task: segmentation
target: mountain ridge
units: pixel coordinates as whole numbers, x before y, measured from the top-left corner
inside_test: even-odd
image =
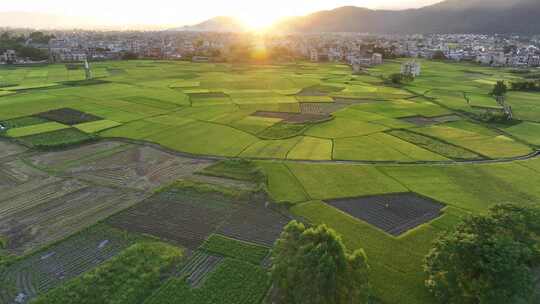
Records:
[[[201,31],[222,32],[243,32],[247,30],[246,26],[241,22],[234,17],[222,16],[218,16],[194,25],[188,25],[180,27],[169,29],[171,31],[193,31],[197,32]]]
[[[516,0],[512,1],[496,0],[447,0],[435,4],[416,9],[396,10],[373,10],[359,7],[347,6],[325,11],[320,11],[303,17],[291,18],[279,24],[275,25],[274,30],[289,32],[363,32],[395,34],[430,33],[517,33],[536,34],[540,33],[540,0]]]

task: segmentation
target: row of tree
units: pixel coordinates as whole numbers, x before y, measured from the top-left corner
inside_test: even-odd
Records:
[[[536,80],[532,81],[528,81],[512,82],[511,85],[511,90],[516,91],[540,91],[540,80]]]
[[[488,215],[472,216],[466,219],[453,230],[443,234],[435,241],[434,246],[425,259],[424,268],[427,277],[426,286],[439,303],[476,304],[538,303],[538,297],[534,291],[536,284],[540,283],[538,276],[534,273],[540,269],[540,209],[505,204],[496,206],[490,209]],[[272,251],[272,272],[274,298],[278,303],[297,304],[357,304],[370,302],[369,266],[367,256],[362,249],[350,253],[344,245],[339,235],[333,230],[323,225],[308,228],[299,222],[293,221],[287,225]]]
[[[42,32],[32,32],[29,36],[19,35],[13,35],[8,32],[3,32],[0,36],[0,54],[8,50],[15,50],[18,57],[24,58],[28,58],[35,61],[46,60],[48,57],[48,53],[46,50],[26,45],[26,41],[30,41],[33,43],[46,44],[53,36],[43,34]]]

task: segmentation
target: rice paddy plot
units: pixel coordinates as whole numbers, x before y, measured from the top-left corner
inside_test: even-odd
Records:
[[[497,133],[483,127],[469,123],[465,124],[456,124],[452,123],[425,127],[416,129],[415,131],[422,134],[440,139],[455,145],[460,146],[481,155],[491,158],[500,158],[522,156],[531,153],[531,148],[523,144],[519,143],[508,137]]]
[[[187,93],[193,106],[205,106],[212,105],[229,104],[233,103],[230,97],[226,94],[222,92],[202,92],[198,93]]]
[[[416,133],[408,130],[393,130],[387,133],[394,136],[395,136],[405,141],[409,142],[418,146],[425,149],[441,155],[450,159],[462,160],[473,159],[481,159],[481,156],[473,152],[458,146],[453,145],[439,140],[435,138]]]
[[[438,124],[449,122],[458,121],[462,118],[456,115],[443,115],[445,116],[432,117],[416,116],[401,118],[401,120],[411,123],[418,126],[422,126]]]
[[[0,303],[17,303],[16,299],[22,299],[21,303],[26,303],[30,300],[98,266],[113,257],[134,242],[120,231],[99,225],[67,239],[44,250],[31,255],[0,271]]]
[[[311,199],[329,199],[372,195],[391,192],[405,192],[408,190],[394,179],[382,173],[373,166],[342,166],[338,164],[308,164],[288,163],[287,166],[290,170],[291,174],[294,176]],[[266,172],[272,173],[271,170]]]
[[[158,134],[150,136],[146,140],[157,143],[169,148],[189,153],[203,155],[236,156],[242,152],[246,147],[259,140],[255,136],[246,132],[224,125],[206,122],[201,122],[197,121],[177,128],[169,129]]]
[[[319,122],[328,119],[329,117],[328,115],[320,114],[310,114],[296,113],[276,112],[258,111],[251,115],[258,117],[263,117],[280,119],[283,121],[289,123],[310,123]]]
[[[18,138],[18,140],[28,146],[40,149],[54,149],[65,148],[70,146],[79,144],[93,140],[95,138],[91,135],[83,132],[75,128],[63,128],[58,130],[26,136]]]
[[[305,130],[311,125],[305,124],[289,123],[281,122],[277,123],[270,127],[257,134],[258,137],[265,139],[275,140],[282,139],[288,139],[302,135]]]
[[[121,123],[109,120],[100,120],[96,121],[90,122],[74,125],[74,127],[86,133],[97,133],[104,130],[116,127],[121,125]]]
[[[250,146],[243,151],[239,156],[249,158],[259,158],[282,159],[286,159],[288,153],[292,148],[298,144],[302,137],[297,136],[292,138],[287,139],[269,140],[262,140]]]
[[[440,216],[443,205],[431,199],[426,198],[414,193],[395,193],[393,194],[388,194],[364,197],[334,200],[326,201],[326,203],[355,217],[369,223],[394,236],[398,236],[420,225],[428,222]]]
[[[420,147],[385,133],[375,133],[369,135],[357,137],[343,138],[334,140],[334,159],[344,160],[348,159],[361,160],[389,161],[387,162],[398,161],[404,162],[427,161],[435,161],[448,160],[440,155],[424,149]]]
[[[300,95],[296,96],[297,101],[301,103],[333,103],[334,101],[334,99],[332,97],[328,96],[309,96]]]
[[[161,124],[154,121],[144,120],[139,120],[137,121],[129,122],[120,126],[110,129],[105,130],[99,134],[100,137],[107,138],[124,138],[137,140],[141,140],[175,127],[175,125],[169,125],[165,123]]]
[[[364,122],[351,119],[341,118],[337,117],[330,121],[322,123],[312,126],[309,130],[305,132],[305,135],[324,138],[340,138],[360,136],[379,132],[387,130],[387,127],[379,124],[373,124],[368,122]]]
[[[287,166],[286,164],[273,162],[257,162],[257,166],[263,170],[267,177],[267,186],[269,190],[269,194],[272,198],[274,200],[279,203],[294,203],[303,202],[309,200],[308,195],[302,185]]]
[[[234,127],[253,134],[256,134],[272,126],[277,123],[281,122],[282,120],[278,118],[259,117],[253,116],[247,116],[230,124]]]
[[[503,131],[511,135],[536,146],[540,146],[540,123],[528,122],[521,122],[521,123],[508,127],[500,127]]]
[[[46,122],[38,124],[10,129],[5,133],[10,137],[16,138],[28,136],[60,130],[69,128],[69,126],[60,123],[54,122]]]
[[[287,156],[288,159],[305,160],[332,160],[332,153],[333,145],[331,140],[319,138],[305,136],[297,143],[295,147],[290,150]]]

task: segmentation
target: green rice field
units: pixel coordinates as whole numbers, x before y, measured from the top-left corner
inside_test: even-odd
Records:
[[[131,245],[113,250],[104,260],[94,260],[72,279],[38,294],[34,303],[213,303],[270,304],[268,276],[270,241],[283,222],[295,218],[307,224],[325,224],[339,232],[348,250],[364,249],[368,257],[373,303],[435,304],[424,285],[423,260],[437,236],[454,227],[466,216],[484,213],[497,203],[512,203],[523,206],[540,206],[540,158],[536,157],[540,146],[540,93],[508,91],[507,100],[515,112],[513,121],[485,121],[483,109],[498,106],[489,94],[497,80],[519,80],[519,76],[505,69],[483,67],[467,63],[452,63],[420,60],[423,73],[413,81],[397,87],[385,80],[398,71],[403,60],[392,60],[356,75],[347,65],[333,63],[241,64],[136,60],[91,63],[96,80],[86,81],[82,70],[69,70],[63,65],[8,68],[0,67],[0,78],[11,85],[0,89],[0,282],[12,265],[28,268],[24,262],[55,256],[47,250],[65,246],[69,239],[53,238],[57,242],[20,255],[8,249],[33,234],[33,222],[43,224],[57,212],[85,207],[77,216],[92,218],[79,227],[115,223],[119,233],[138,235]],[[441,215],[396,236],[332,206],[331,201],[411,192],[441,204]],[[101,235],[80,254],[89,258],[110,241]],[[75,224],[60,215],[55,227],[67,226],[72,234]],[[92,196],[103,193],[103,204],[91,205]],[[0,288],[0,304],[9,303],[2,296],[14,292]],[[118,215],[104,209],[107,204],[117,206]],[[13,233],[12,225],[16,220],[22,231]],[[187,190],[175,189],[179,185],[193,185]],[[242,193],[233,200],[225,194]],[[19,284],[31,284],[17,277]],[[168,188],[176,180],[183,181]],[[73,208],[67,202],[76,201]]]
[[[98,79],[85,83],[81,70],[68,70],[62,65],[12,69],[0,68],[0,77],[14,85],[0,89],[0,121],[8,122],[27,119],[42,112],[62,108],[68,108],[101,118],[96,121],[82,122],[73,126],[83,132],[101,137],[125,138],[152,142],[179,151],[199,155],[234,157],[308,160],[398,161],[402,162],[439,161],[447,159],[447,155],[399,137],[386,135],[393,130],[408,130],[428,136],[472,153],[460,153],[460,159],[475,159],[479,155],[490,160],[528,155],[539,142],[538,136],[518,128],[498,127],[476,121],[465,114],[478,112],[474,105],[495,106],[495,100],[488,95],[494,79],[511,80],[517,76],[502,69],[488,69],[467,64],[450,64],[424,61],[423,75],[404,87],[387,86],[382,78],[399,70],[399,61],[392,62],[370,69],[369,74],[354,75],[346,65],[301,63],[284,65],[256,65],[239,67],[229,64],[138,61],[93,63]],[[511,93],[508,98],[523,126],[536,127],[538,103],[533,93]],[[11,125],[5,133],[10,137],[20,137],[58,130],[64,127],[50,120],[39,124],[26,126]],[[330,112],[328,119],[310,121],[309,114],[302,115],[299,104],[305,103],[316,104],[321,110],[340,101],[347,100],[347,105]],[[401,119],[408,117],[436,117],[451,114],[461,115],[462,122],[421,126]],[[272,117],[257,116],[258,111],[272,111]]]

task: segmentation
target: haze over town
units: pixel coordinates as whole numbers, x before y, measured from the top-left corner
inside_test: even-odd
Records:
[[[193,24],[198,23],[216,16],[229,16],[237,18],[251,28],[259,29],[270,25],[277,20],[287,17],[305,15],[316,11],[331,9],[342,6],[356,6],[374,9],[396,9],[415,8],[439,2],[441,0],[338,0],[334,1],[316,0],[279,0],[267,2],[261,2],[257,1],[247,5],[245,1],[238,0],[226,1],[201,0],[187,4],[183,1],[163,0],[153,0],[151,8],[139,1],[131,1],[129,4],[123,1],[116,1],[96,0],[90,5],[85,1],[76,0],[72,1],[62,0],[40,1],[36,0],[7,2],[1,5],[0,14],[4,12],[33,13],[32,19],[18,20],[10,20],[6,17],[0,24],[2,26],[11,23],[20,27],[26,25],[30,27],[53,28],[83,27],[88,28],[114,28],[129,29],[134,27],[152,29]],[[54,15],[57,22],[50,22],[47,17]]]

